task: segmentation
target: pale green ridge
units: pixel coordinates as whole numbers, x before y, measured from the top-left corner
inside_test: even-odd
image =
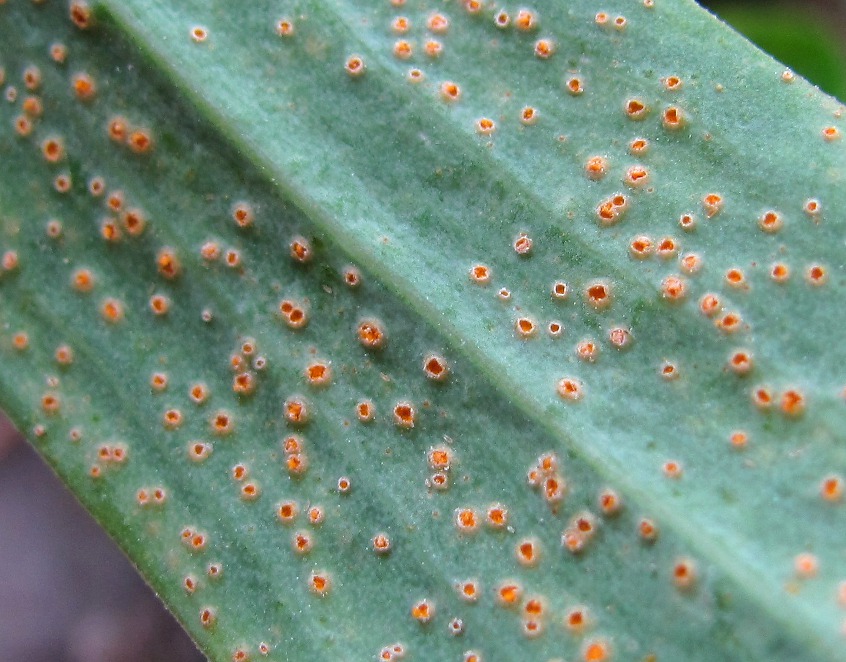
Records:
[[[804,186],[825,205],[818,228],[793,211],[781,235],[758,239],[753,221],[728,212],[743,185],[711,172],[681,210],[694,209],[711,184],[727,198],[725,213],[703,224],[690,240],[707,258],[701,279],[720,292],[719,236],[737,244],[736,260],[775,256],[775,239],[791,239],[790,250],[829,263],[829,284],[814,293],[797,277],[779,294],[755,271],[751,290],[774,297],[763,305],[742,292],[732,296],[740,310],[754,312],[753,332],[739,343],[754,350],[759,374],[778,385],[796,378],[799,359],[818,354],[805,389],[811,405],[803,421],[758,420],[747,404],[748,378],[738,386],[721,375],[727,347],[693,311],[696,299],[671,312],[652,289],[668,269],[653,261],[633,272],[620,240],[646,227],[670,228],[681,207],[664,191],[691,187],[664,176],[662,129],[651,126],[657,204],[646,213],[638,195],[616,241],[587,222],[564,227],[563,199],[546,196],[551,180],[529,154],[558,130],[543,131],[558,109],[538,102],[542,121],[510,137],[502,120],[491,151],[471,136],[474,105],[454,122],[422,94],[390,81],[391,59],[377,54],[377,37],[352,33],[335,16],[349,16],[349,7],[280,12],[295,18],[296,35],[287,43],[271,33],[277,8],[239,15],[235,27],[262,38],[225,42],[223,25],[187,5],[168,19],[144,4],[144,24],[122,17],[131,33],[178,85],[160,79],[123,47],[106,21],[90,34],[68,34],[71,55],[64,69],[46,61],[47,43],[69,29],[60,7],[0,8],[10,41],[0,57],[9,81],[35,60],[44,74],[45,115],[31,140],[20,140],[9,127],[19,106],[0,107],[3,175],[0,182],[3,246],[20,251],[20,270],[3,275],[3,404],[25,430],[46,422],[49,432],[35,443],[82,499],[105,523],[201,645],[217,659],[268,641],[271,659],[373,659],[381,646],[400,639],[415,659],[461,659],[462,651],[478,647],[490,659],[577,657],[582,643],[559,624],[566,607],[586,602],[598,621],[586,637],[607,636],[618,658],[699,659],[838,658],[836,584],[842,577],[842,507],[821,503],[817,487],[821,476],[846,464],[835,441],[842,414],[838,376],[821,369],[837,361],[837,348],[796,336],[795,361],[784,366],[785,339],[758,331],[782,322],[784,310],[836,330],[841,311],[814,306],[837,294],[836,190],[819,185],[811,175],[840,178],[838,144],[821,145]],[[365,78],[348,82],[341,66],[349,46],[330,51],[325,68],[294,66],[302,51],[292,53],[284,95],[245,74],[232,89],[228,69],[254,70],[244,58],[326,43],[348,38],[369,63]],[[83,191],[86,177],[99,173],[147,212],[151,225],[143,237],[109,247],[96,233],[103,206]],[[309,396],[318,412],[302,433],[313,458],[307,477],[292,482],[281,468],[281,402],[294,391]],[[601,533],[580,558],[561,551],[557,537],[572,515],[593,504],[606,480],[622,492],[627,505],[620,518],[603,520]],[[532,641],[521,634],[518,615],[493,605],[492,588],[508,576],[550,599],[545,634]],[[288,550],[292,530],[274,521],[274,504],[283,498],[322,503],[328,511],[310,556],[299,560]],[[576,149],[571,128],[560,166],[582,220],[605,193],[621,189],[619,152],[609,153],[616,170],[601,184],[586,182],[579,167],[591,148]],[[555,516],[525,485],[525,473],[539,453],[555,448],[571,491]],[[594,276],[612,276],[619,285],[610,313],[592,314],[573,295],[565,306],[548,301],[548,286],[560,275],[575,286]],[[253,397],[232,396],[228,358],[242,336],[254,337],[269,364]],[[483,507],[495,499],[509,504],[516,532],[458,536],[450,519],[454,507]],[[596,366],[576,366],[572,345],[586,333],[606,331],[609,319],[632,323],[637,344],[620,356],[604,345]],[[557,317],[568,327],[563,338],[516,341],[511,333],[514,311],[493,296],[500,284],[512,286],[514,299],[541,320]],[[39,158],[38,141],[54,131],[65,138],[76,193],[62,198],[49,190],[52,169]],[[153,131],[157,147],[144,157],[110,144],[103,127],[114,111]],[[447,434],[455,440],[454,484],[446,493],[427,492],[425,451]],[[130,444],[127,464],[94,482],[86,475],[101,442],[118,439]],[[377,315],[390,329],[387,349],[366,353],[354,341],[358,316]],[[196,252],[209,237],[243,251],[244,271],[205,265]],[[321,391],[304,386],[301,372],[313,346],[334,364],[336,383]],[[274,311],[283,296],[308,299],[313,321],[301,332],[287,330]],[[393,430],[389,410],[398,399],[431,400],[411,433]],[[590,390],[576,407],[559,402],[551,389],[561,371],[582,375]],[[679,554],[695,557],[701,577],[697,591],[680,594],[668,578]],[[544,557],[538,569],[523,569],[512,559],[515,540],[529,534],[540,537]],[[69,97],[67,75],[86,68],[98,82],[98,99],[85,106]],[[419,365],[428,350],[446,354],[454,371],[444,385],[427,384]],[[155,274],[155,254],[162,245],[176,246],[186,275],[170,283]],[[263,491],[256,503],[241,502],[229,472],[243,461]],[[46,418],[39,409],[46,375],[60,375],[63,414]],[[127,301],[127,320],[111,329],[97,318],[96,305],[107,294]],[[802,583],[792,579],[792,557],[808,548],[820,557],[820,577]],[[92,265],[100,283],[91,295],[74,294],[66,285],[72,267]],[[299,232],[316,247],[315,263],[304,268],[287,259],[287,242]],[[237,430],[227,439],[210,437],[207,417],[221,406],[235,413]],[[478,605],[464,605],[454,596],[452,580],[479,576],[485,592]],[[311,596],[304,585],[308,571],[329,568],[337,585],[325,599]],[[239,232],[229,218],[231,202],[241,198],[256,207],[256,228]],[[170,491],[164,508],[138,510],[135,490],[158,483]],[[276,112],[272,133],[246,121],[248,97],[254,117],[284,101],[305,117]],[[494,267],[495,286],[481,291],[466,281],[468,264],[482,259]],[[177,540],[186,524],[210,533],[209,549],[191,556]],[[423,628],[408,616],[411,603],[425,595],[439,605],[435,621]],[[361,291],[345,291],[340,274],[348,253],[365,268]],[[374,398],[380,419],[368,427],[353,421],[353,403],[362,396]],[[640,544],[634,531],[642,514],[655,517],[662,531],[654,547]],[[186,460],[186,444],[195,437],[212,441],[215,451],[203,465]],[[655,374],[667,348],[683,369],[679,381],[664,385]],[[753,443],[743,455],[729,452],[725,437],[737,425],[749,429]],[[536,238],[535,253],[522,262],[509,246],[520,229]],[[155,320],[145,307],[153,291],[167,292],[174,309]],[[202,378],[212,389],[211,401],[199,409],[186,398],[189,385]],[[367,549],[379,529],[390,533],[396,550],[383,560]],[[166,432],[159,423],[164,410],[175,405],[187,415],[180,430]],[[77,360],[64,370],[52,361],[53,348],[70,340]],[[660,466],[669,456],[684,462],[685,476],[677,482],[661,477]],[[57,243],[44,237],[44,221],[54,215],[65,220],[64,238]],[[172,375],[166,393],[150,394],[147,379],[158,368]],[[188,103],[173,102],[179,84],[212,124],[198,124]],[[10,349],[11,333],[29,330],[33,345],[21,354]],[[780,169],[767,162],[758,185],[778,190]],[[197,611],[208,604],[218,608],[218,624],[201,628]],[[228,66],[203,66],[202,51],[227,52]],[[351,116],[370,122],[365,133],[325,119]],[[454,614],[466,620],[466,635],[451,638],[445,625]],[[188,32],[195,22],[211,29],[208,42],[192,44]],[[218,581],[205,578],[205,563],[222,559],[226,571]],[[353,477],[353,492],[338,496],[333,484],[342,473]],[[764,195],[749,205],[804,200],[792,194]],[[201,581],[195,595],[186,596],[180,582],[189,571]],[[602,384],[625,391],[628,407],[601,393]],[[463,19],[459,5],[449,5],[452,41]],[[76,446],[67,440],[68,429],[82,420],[85,436]],[[385,117],[369,112],[391,99],[404,101]],[[808,105],[787,97],[781,121],[797,123],[788,110]],[[693,352],[706,367],[698,375],[681,355]],[[228,135],[245,158],[229,154],[217,135]],[[677,426],[653,436],[654,423],[678,418]],[[704,387],[710,398],[686,414],[678,402],[695,404]],[[368,168],[395,153],[403,148],[389,170]],[[492,218],[479,232],[461,220]],[[635,35],[634,10],[631,24],[614,48]],[[204,307],[216,312],[210,325],[198,319]],[[775,68],[763,65],[781,96]],[[542,32],[556,26],[542,11]],[[297,208],[278,201],[279,187]],[[711,20],[691,18],[703,31]],[[763,128],[781,128],[775,116]]]

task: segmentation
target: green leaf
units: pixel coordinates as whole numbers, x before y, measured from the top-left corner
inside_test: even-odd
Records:
[[[844,389],[843,149],[840,105],[764,56],[691,2],[611,3],[605,24],[587,0],[530,10],[537,23],[524,31],[516,5],[506,28],[497,26],[498,6],[415,2],[253,3],[101,1],[87,19],[85,3],[62,5],[18,2],[0,7],[5,102],[0,108],[1,402],[81,500],[103,523],[204,650],[215,659],[396,659],[395,641],[414,659],[616,659],[839,659],[842,648]],[[508,509],[505,527],[487,519],[494,503]],[[365,400],[376,414],[365,422],[356,413]],[[401,15],[411,24],[403,35],[391,24]],[[290,21],[292,34],[278,34],[278,20]]]

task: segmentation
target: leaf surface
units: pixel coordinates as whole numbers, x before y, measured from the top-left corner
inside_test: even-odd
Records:
[[[843,403],[843,265],[840,106],[766,58],[690,2],[626,3],[601,23],[591,2],[534,8],[535,27],[522,31],[517,7],[503,29],[489,8],[473,14],[463,4],[271,3],[128,1],[100,3],[87,30],[74,28],[64,7],[10,5],[0,8],[7,99],[0,136],[3,273],[2,403],[87,506],[100,518],[204,649],[218,659],[266,653],[270,659],[371,659],[397,641],[416,659],[457,659],[474,650],[485,659],[838,659],[841,643]],[[509,524],[501,530],[485,520],[492,503],[507,507]],[[624,505],[618,514],[604,513],[598,498],[611,488]],[[450,368],[444,380],[426,377],[434,355]],[[373,335],[366,321],[385,332],[382,347],[367,347]],[[367,399],[375,420],[360,422],[356,407]],[[503,604],[503,585],[521,589],[515,604]],[[86,267],[95,281],[89,292],[74,278]],[[308,422],[294,423],[296,400],[308,407]],[[68,46],[64,63],[49,59],[55,43]],[[470,277],[477,264],[489,268],[490,282]],[[373,550],[380,532],[391,542],[389,553]],[[116,141],[114,118],[124,118],[127,136]],[[81,72],[91,77],[97,91],[87,99]],[[280,516],[280,503],[297,509],[291,522]],[[713,312],[701,308],[708,293],[720,301]],[[645,518],[657,528],[655,540],[643,535]],[[277,34],[278,20],[290,21],[292,35]],[[477,600],[459,589],[475,581]]]

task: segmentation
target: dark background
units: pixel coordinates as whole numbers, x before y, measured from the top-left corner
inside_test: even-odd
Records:
[[[114,544],[68,492],[27,443],[0,416],[0,661],[53,662],[192,662],[204,659]],[[739,1],[715,0],[700,2],[730,22],[760,46],[840,100],[846,98],[846,0]]]

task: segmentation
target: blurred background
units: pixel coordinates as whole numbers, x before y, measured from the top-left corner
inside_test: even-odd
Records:
[[[826,92],[842,100],[846,100],[846,0],[696,0],[702,5],[719,16],[760,47]]]
[[[35,452],[0,414],[0,662],[192,662],[204,659],[113,543],[67,491]],[[723,18],[769,53],[834,96],[846,100],[846,0],[703,0],[699,3]]]
[[[201,662],[205,659],[116,547],[23,438],[4,419],[0,417],[0,662]]]

